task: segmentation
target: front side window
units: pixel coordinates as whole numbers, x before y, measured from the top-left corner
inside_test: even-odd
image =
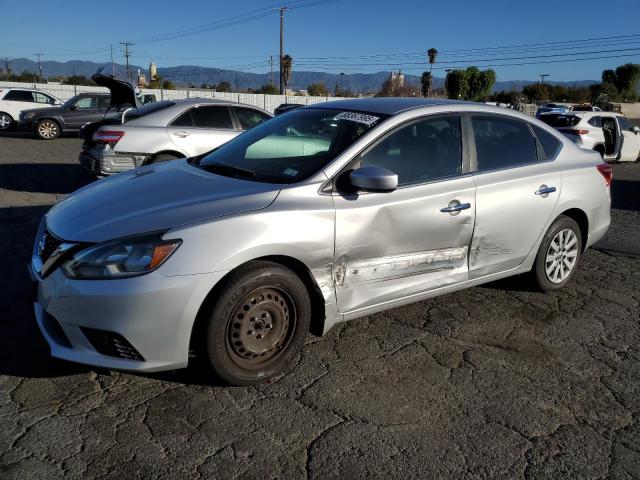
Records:
[[[12,90],[5,95],[4,100],[12,101],[27,102],[34,102],[33,92],[28,91],[18,90]]]
[[[202,128],[208,128],[231,129],[233,128],[229,111],[226,106],[200,106],[191,110],[192,119],[195,127]]]
[[[476,147],[478,170],[483,171],[513,167],[538,162],[536,141],[527,124],[521,121],[498,116],[472,116],[472,123]]]
[[[240,124],[241,129],[246,130],[254,127],[270,118],[267,114],[253,109],[236,107],[235,112],[238,120]]]
[[[398,182],[400,186],[414,183],[418,183],[457,175],[462,172],[462,150],[460,117],[451,116],[438,118],[425,119],[403,127],[391,134],[362,155],[359,166],[378,166],[386,168],[398,175]]]
[[[312,108],[302,108],[288,113],[258,125],[194,162],[196,166],[218,174],[274,183],[294,183],[310,176],[327,164],[367,132],[386,118],[386,115],[354,112],[334,109]]]

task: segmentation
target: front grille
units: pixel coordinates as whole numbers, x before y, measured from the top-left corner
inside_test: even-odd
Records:
[[[101,354],[113,357],[130,360],[144,361],[144,359],[139,353],[123,336],[118,333],[85,327],[81,327],[82,332],[89,341],[95,350]]]

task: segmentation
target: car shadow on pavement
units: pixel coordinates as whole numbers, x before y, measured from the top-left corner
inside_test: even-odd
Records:
[[[19,377],[53,377],[88,371],[85,367],[57,360],[50,357],[49,348],[39,331],[34,316],[30,280],[26,268],[30,259],[34,238],[41,218],[49,209],[49,205],[24,207],[0,207],[0,375],[9,375]]]
[[[616,180],[615,176],[611,186],[612,206],[613,209],[618,209],[634,211],[640,211],[640,181],[634,180]]]
[[[68,194],[96,180],[78,164],[33,164],[20,163],[10,164],[0,164],[0,188],[8,190],[55,194]]]
[[[36,137],[34,135],[32,132],[23,130],[19,131],[14,130],[10,130],[8,131],[0,131],[0,138],[27,138],[31,139]]]

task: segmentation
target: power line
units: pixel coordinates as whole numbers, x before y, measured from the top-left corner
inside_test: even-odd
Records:
[[[124,45],[124,54],[126,61],[126,77],[128,81],[130,78],[129,63],[129,59],[130,55],[129,46],[133,45],[133,43],[129,42],[118,42],[122,45]]]

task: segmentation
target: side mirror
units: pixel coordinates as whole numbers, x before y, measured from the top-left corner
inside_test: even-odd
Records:
[[[636,126],[633,126],[631,129],[632,132],[637,135],[640,134],[640,127]]]
[[[352,171],[349,176],[352,185],[359,190],[373,192],[390,192],[396,190],[398,186],[398,178],[397,174],[385,168],[377,166],[364,166]]]
[[[72,105],[69,107],[69,111],[77,111],[77,107],[76,105]]]

